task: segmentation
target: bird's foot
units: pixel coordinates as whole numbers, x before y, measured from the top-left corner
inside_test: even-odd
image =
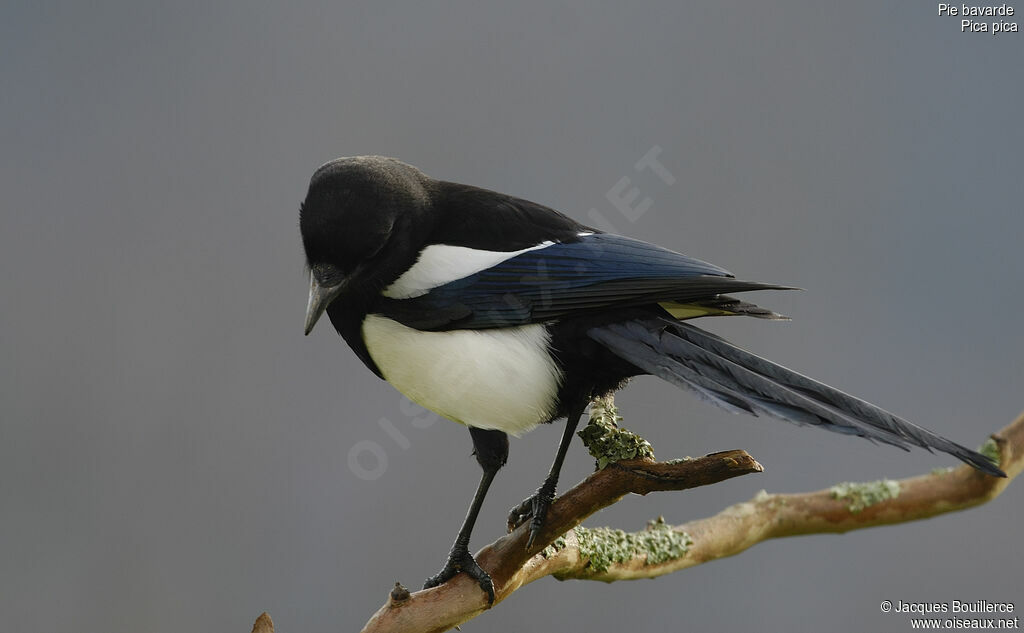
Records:
[[[454,547],[450,553],[447,561],[441,571],[436,575],[427,579],[423,587],[427,589],[441,585],[455,576],[460,572],[464,572],[476,581],[484,592],[488,595],[488,604],[493,604],[495,597],[493,582],[489,574],[480,567],[466,547]]]
[[[534,495],[526,499],[517,506],[510,510],[508,518],[508,529],[510,533],[531,518],[530,531],[526,546],[527,550],[532,546],[544,525],[548,510],[554,499],[554,486],[545,482]]]

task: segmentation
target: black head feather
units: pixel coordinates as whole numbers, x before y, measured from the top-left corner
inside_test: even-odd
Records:
[[[378,254],[393,236],[397,224],[416,220],[430,203],[432,180],[416,168],[395,159],[375,156],[338,158],[320,167],[312,177],[306,197],[300,208],[300,228],[308,264],[314,272],[329,270],[345,275],[351,274],[359,264],[366,262]]]

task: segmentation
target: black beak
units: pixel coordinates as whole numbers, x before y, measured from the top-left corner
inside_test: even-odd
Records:
[[[315,276],[311,273],[310,276],[310,287],[305,322],[305,334],[308,335],[327,308],[338,296],[345,287],[345,281],[333,286],[321,286],[316,280]]]

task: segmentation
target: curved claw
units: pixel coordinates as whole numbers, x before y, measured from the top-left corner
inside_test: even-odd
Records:
[[[532,495],[510,510],[507,519],[507,530],[509,534],[532,517],[533,501],[536,495]]]
[[[532,518],[529,537],[526,545],[527,549],[531,548],[543,527],[548,509],[554,500],[554,490],[546,485],[542,485],[535,494],[526,499],[517,506],[511,509],[508,518],[508,531],[511,532]]]
[[[476,581],[484,592],[488,595],[488,603],[493,605],[495,598],[495,593],[492,579],[487,572],[480,567],[468,550],[453,550],[441,571],[433,577],[428,578],[424,584],[423,590],[442,585],[460,572],[464,572]]]
[[[543,527],[546,517],[547,511],[554,499],[553,493],[549,492],[542,488],[533,498],[532,518],[529,537],[526,545],[526,549],[530,549],[533,545],[536,539]]]

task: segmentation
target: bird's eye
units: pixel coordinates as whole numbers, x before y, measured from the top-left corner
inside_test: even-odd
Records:
[[[318,284],[328,287],[338,285],[344,280],[345,276],[344,272],[338,267],[329,263],[316,263],[311,266],[312,273]]]

